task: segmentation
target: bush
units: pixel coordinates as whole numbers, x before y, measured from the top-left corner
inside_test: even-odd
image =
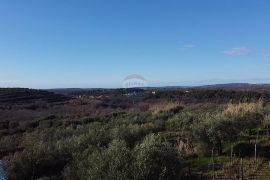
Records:
[[[65,168],[64,175],[67,179],[90,179],[97,180],[102,179],[119,180],[132,179],[134,170],[132,171],[133,160],[131,152],[124,141],[120,140],[115,140],[110,143],[108,148],[96,148],[93,152],[87,151],[91,154],[85,153],[85,157],[81,156],[82,160],[75,160],[71,166]]]
[[[7,169],[8,179],[19,180],[36,179],[45,175],[52,176],[60,176],[59,172],[61,172],[67,163],[70,158],[70,154],[61,153],[58,151],[46,145],[44,146],[40,146],[39,148],[35,149],[29,149],[25,150],[21,153],[16,153],[8,163],[7,165]]]
[[[136,179],[177,179],[179,171],[181,166],[180,162],[180,157],[178,153],[175,148],[171,147],[169,143],[165,142],[162,142],[160,136],[148,135],[142,143],[135,148],[136,158],[136,167],[138,171]]]

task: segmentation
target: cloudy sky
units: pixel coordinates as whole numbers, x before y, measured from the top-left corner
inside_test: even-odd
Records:
[[[210,84],[235,82],[270,83],[270,0],[205,0],[201,1],[195,0],[91,0],[0,0],[0,87],[20,87],[43,88],[76,87],[121,87],[122,81],[129,74],[139,74],[147,80],[149,86],[188,85]]]

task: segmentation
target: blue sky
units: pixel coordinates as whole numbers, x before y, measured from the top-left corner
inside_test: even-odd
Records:
[[[205,0],[201,1],[197,0],[87,0],[0,0],[0,87],[58,88],[63,87],[121,87],[122,80],[129,74],[140,74],[146,78],[149,86],[186,85],[193,85],[238,82],[263,83],[270,83],[270,0]]]

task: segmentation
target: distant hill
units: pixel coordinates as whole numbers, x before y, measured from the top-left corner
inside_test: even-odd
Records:
[[[241,83],[230,83],[226,84],[215,84],[211,85],[193,86],[174,86],[154,87],[145,87],[140,89],[149,90],[175,90],[179,89],[183,90],[198,89],[207,89],[212,90],[221,89],[225,90],[244,91],[250,91],[263,92],[265,91],[270,92],[270,84],[259,84]],[[111,90],[113,89],[106,88],[60,88],[56,89],[49,89],[45,90],[47,91],[59,94],[68,95],[75,93],[80,93],[88,91],[97,91],[106,92]],[[119,88],[118,90],[120,90],[123,88]],[[116,88],[112,90],[117,90]],[[139,89],[141,88],[136,88]]]
[[[50,89],[38,90],[23,88],[0,88],[0,102],[7,102],[18,101],[16,102],[25,101],[30,101],[41,100],[49,102],[65,101],[69,99],[68,95],[74,94],[78,94],[88,92],[92,92],[100,94],[108,93],[112,93],[112,90],[116,92],[121,92],[125,89],[119,88],[121,89],[98,88],[64,88]],[[178,90],[176,89],[185,90],[197,89],[210,90],[214,90],[218,89],[238,91],[247,91],[266,92],[270,92],[270,84],[261,84],[239,83],[229,83],[227,84],[215,84],[211,85],[193,86],[176,86],[154,87],[146,87],[140,89],[149,90]]]
[[[109,90],[111,89],[97,88],[58,88],[54,89],[45,89],[45,91],[51,92],[56,94],[60,94],[67,95],[74,93],[78,93],[88,91],[96,91]]]
[[[19,103],[17,104],[24,103],[30,103],[34,102],[41,101],[48,103],[61,102],[66,101],[70,99],[71,98],[63,95],[57,94],[55,94],[55,93],[42,90],[29,89],[25,88],[0,88],[0,103]]]
[[[210,85],[200,86],[197,88],[210,89],[219,89],[230,90],[234,90],[251,91],[270,91],[270,84],[258,84],[242,83],[231,83],[227,84],[220,84]]]
[[[243,91],[254,91],[261,92],[266,91],[270,92],[270,84],[259,84],[241,83],[230,83],[226,84],[215,84],[211,85],[193,86],[172,86],[160,87],[159,89],[196,89],[207,89],[211,90],[220,89],[226,90]]]

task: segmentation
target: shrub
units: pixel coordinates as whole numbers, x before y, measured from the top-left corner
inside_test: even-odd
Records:
[[[51,176],[60,175],[59,172],[61,172],[67,163],[70,158],[70,154],[61,153],[58,151],[46,145],[42,145],[35,149],[29,149],[25,150],[21,153],[16,153],[7,164],[7,169],[8,179],[20,180],[35,179],[41,177],[45,175]]]
[[[120,140],[115,140],[110,143],[108,148],[96,148],[93,152],[87,151],[91,154],[86,153],[79,158],[85,158],[80,160],[75,160],[72,165],[65,168],[64,175],[67,179],[81,179],[106,180],[106,179],[111,180],[119,180],[132,179],[134,170],[132,171],[133,160],[131,152],[124,141]],[[79,170],[79,172],[75,171]]]
[[[165,142],[162,142],[161,138],[158,136],[152,135],[150,135],[146,137],[144,141],[135,148],[136,157],[136,161],[135,163],[138,171],[136,179],[176,179],[178,175],[180,168],[180,157],[178,153],[175,148],[171,147],[169,143]]]

